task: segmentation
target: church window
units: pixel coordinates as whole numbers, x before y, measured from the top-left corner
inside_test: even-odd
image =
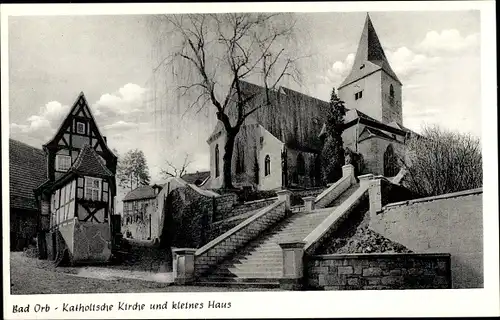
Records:
[[[66,171],[71,167],[71,156],[63,155],[56,155],[56,170],[59,171],[65,172]]]
[[[265,160],[264,166],[265,170],[265,176],[268,176],[270,173],[270,156],[268,155],[266,155]]]
[[[244,156],[245,158],[244,151],[239,147],[241,146],[237,145],[237,154],[236,169],[236,173],[243,173],[244,171]]]
[[[394,151],[392,144],[389,144],[384,154],[384,176],[388,177],[392,177],[396,176],[399,170],[397,157]]]
[[[85,199],[96,201],[100,201],[101,199],[101,179],[97,178],[89,177],[85,177],[85,196],[84,194]]]
[[[218,143],[215,147],[215,177],[218,177],[220,175],[219,162],[219,148]]]
[[[77,120],[76,126],[76,130],[78,134],[86,134],[86,130],[85,123],[78,121]]]
[[[298,175],[304,175],[305,173],[305,164],[303,156],[299,152],[299,155],[297,157],[297,171]]]
[[[356,93],[355,94],[355,100],[361,99],[362,97],[362,92],[364,91],[360,91]]]
[[[393,99],[395,94],[394,92],[394,88],[392,84],[390,86],[390,98]]]

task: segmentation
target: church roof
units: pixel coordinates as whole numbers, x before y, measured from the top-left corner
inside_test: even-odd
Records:
[[[282,86],[277,90],[271,90],[268,94],[272,105],[262,107],[245,120],[245,124],[257,123],[263,127],[279,140],[288,145],[292,145],[296,148],[305,148],[309,150],[320,150],[322,141],[318,138],[325,113],[329,105],[328,102],[318,99]],[[251,110],[260,104],[263,105],[266,101],[266,91],[264,87],[245,81],[240,81],[240,87],[245,96],[254,95],[253,99],[247,104],[246,109]],[[208,140],[210,144],[210,140],[223,128],[219,120],[214,131]],[[236,108],[231,107],[228,112],[230,119],[235,119],[236,115]]]
[[[34,193],[34,189],[46,181],[47,177],[46,166],[47,166],[45,153],[40,149],[31,146],[16,140],[9,139],[9,185],[10,207],[19,209],[34,210],[38,209]]]
[[[396,81],[401,84],[401,83],[395,73],[392,69],[387,59],[379,39],[370,18],[368,14],[367,14],[365,22],[352,68],[350,73],[339,87],[339,89],[370,74],[379,70],[383,70]]]

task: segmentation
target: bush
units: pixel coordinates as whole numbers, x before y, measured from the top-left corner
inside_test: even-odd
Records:
[[[412,137],[407,144],[407,151],[404,159],[400,159],[407,172],[403,183],[406,187],[422,196],[433,196],[481,187],[482,183],[482,160],[480,140],[472,135],[444,130],[438,127],[429,127],[424,129],[421,136]]]

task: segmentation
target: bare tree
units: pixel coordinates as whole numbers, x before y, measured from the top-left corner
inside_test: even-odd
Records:
[[[261,108],[271,104],[272,94],[285,76],[297,81],[299,74],[294,64],[297,58],[293,58],[286,50],[289,41],[293,35],[294,21],[290,15],[282,14],[252,13],[230,13],[228,14],[179,15],[166,15],[157,17],[159,22],[171,26],[170,38],[180,38],[180,45],[176,51],[162,59],[160,64],[180,62],[183,66],[178,69],[188,70],[192,76],[179,87],[183,95],[190,93],[193,98],[187,110],[196,106],[199,111],[209,105],[215,111],[217,118],[222,124],[226,134],[226,139],[223,156],[223,188],[232,188],[231,164],[236,136],[247,118]],[[263,92],[255,93],[245,92],[240,82],[250,77],[258,78],[263,84]],[[263,95],[263,99],[256,98]]]
[[[171,162],[167,160],[166,159],[166,163],[168,167],[167,169],[161,169],[160,174],[161,174],[163,178],[174,177],[180,177],[185,174],[187,169],[192,162],[192,161],[189,160],[189,154],[186,154],[186,155],[181,166],[176,166]]]
[[[407,175],[404,179],[404,183],[407,187],[423,196],[431,196],[482,187],[482,160],[480,140],[469,134],[465,134],[444,130],[438,127],[428,127],[423,130],[422,135],[411,138],[408,142],[405,157],[401,159],[403,167],[407,170]]]

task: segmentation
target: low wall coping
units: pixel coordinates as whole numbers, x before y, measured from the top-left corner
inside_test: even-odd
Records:
[[[267,198],[255,200],[244,202],[240,204],[236,205],[239,207],[240,206],[250,205],[253,204],[260,203],[272,200],[276,200],[279,198],[275,197],[270,197],[272,198]]]
[[[197,249],[193,248],[174,248],[173,247],[172,252],[179,255],[186,254],[195,254],[195,253]]]
[[[262,210],[248,218],[247,219],[231,229],[208,243],[200,248],[196,251],[196,255],[200,255],[203,254],[227,238],[234,234],[248,225],[252,222],[256,220],[285,202],[281,201],[277,201],[272,204],[266,207],[262,208]]]
[[[320,260],[327,260],[350,259],[364,259],[371,258],[371,259],[375,258],[379,259],[380,258],[395,258],[402,257],[425,258],[446,258],[451,257],[451,253],[356,253],[352,254],[336,254],[314,255],[310,256],[311,259]]]
[[[289,241],[285,242],[282,242],[278,243],[279,245],[282,249],[297,248],[303,248],[306,244],[306,242],[302,241]]]
[[[440,195],[415,199],[392,203],[386,205],[381,209],[383,210],[406,205],[410,205],[415,203],[426,202],[445,199],[450,198],[466,196],[470,195],[479,194],[483,192],[482,187],[481,188],[471,189],[457,192]]]

